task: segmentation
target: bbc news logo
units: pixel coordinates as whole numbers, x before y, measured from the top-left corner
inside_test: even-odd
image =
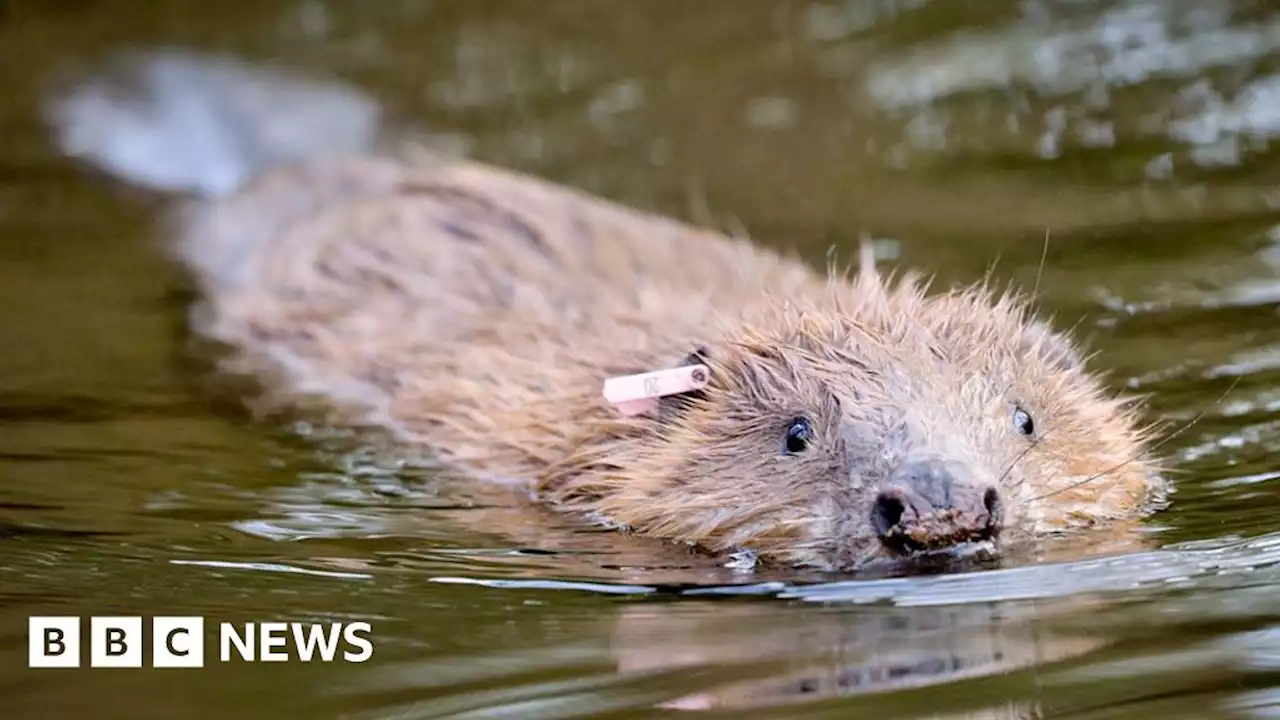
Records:
[[[239,624],[224,622],[217,625],[217,657],[219,662],[310,662],[317,661],[363,663],[372,657],[371,625],[367,622],[339,623],[253,622]],[[147,646],[143,617],[89,617],[87,642],[82,642],[82,618],[75,616],[35,616],[29,618],[29,668],[72,668],[81,666],[83,646],[89,646],[89,667],[118,668],[143,668],[144,650]],[[196,616],[153,617],[150,624],[150,663],[155,668],[203,668],[206,661],[205,618]]]

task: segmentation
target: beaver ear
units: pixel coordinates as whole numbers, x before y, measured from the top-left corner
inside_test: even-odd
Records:
[[[1060,370],[1080,370],[1084,368],[1085,358],[1068,335],[1055,330],[1046,322],[1039,320],[1032,320],[1023,331],[1019,352],[1042,357]]]
[[[664,422],[683,415],[692,405],[706,398],[706,390],[696,390],[694,391],[664,397],[659,400],[659,417]],[[710,351],[706,346],[700,345],[674,365],[680,367],[699,364],[709,364],[710,358]]]
[[[681,361],[675,366],[682,367],[690,365],[708,363],[710,359],[710,350],[704,345],[699,345]]]

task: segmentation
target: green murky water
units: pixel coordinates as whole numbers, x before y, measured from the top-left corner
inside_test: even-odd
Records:
[[[778,0],[266,1],[257,3],[97,0],[0,0],[0,589],[0,711],[5,717],[520,718],[688,716],[839,717],[1280,718],[1280,467],[1270,457],[1280,438],[1280,11],[1261,1]],[[1151,394],[1152,417],[1196,424],[1166,445],[1179,471],[1172,507],[1149,521],[1153,550],[1117,554],[1100,545],[1058,548],[1051,564],[1013,558],[1003,568],[968,574],[816,583],[726,570],[644,573],[644,547],[599,542],[548,519],[548,545],[523,549],[457,531],[447,519],[467,506],[466,490],[308,435],[306,427],[268,427],[249,421],[225,386],[203,371],[184,330],[187,299],[160,249],[166,197],[88,170],[59,150],[42,109],[52,80],[69,66],[92,70],[105,56],[139,47],[223,54],[343,80],[374,96],[389,120],[450,148],[691,220],[747,230],[764,243],[799,246],[819,263],[831,245],[846,253],[861,232],[883,238],[902,264],[936,271],[941,283],[979,278],[996,260],[996,277],[1034,285],[1046,231],[1051,235],[1039,289],[1061,324],[1077,323],[1116,384]],[[366,664],[212,662],[202,670],[27,670],[28,615],[204,615],[209,622],[369,620],[376,653]]]

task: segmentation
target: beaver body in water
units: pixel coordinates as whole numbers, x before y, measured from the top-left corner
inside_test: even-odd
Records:
[[[539,500],[648,536],[691,543],[713,553],[749,550],[767,562],[851,570],[873,560],[976,541],[1006,542],[1137,514],[1161,484],[1134,406],[1109,394],[1067,337],[1032,315],[1025,299],[981,285],[935,293],[909,273],[895,282],[880,275],[865,252],[858,273],[820,272],[798,259],[734,238],[631,209],[541,180],[462,159],[318,153],[265,170],[224,197],[204,199],[182,218],[180,253],[203,293],[197,329],[235,349],[228,367],[263,379],[268,405],[283,409],[319,397],[341,423],[377,426],[486,481],[527,483]],[[694,363],[710,371],[705,388],[661,399],[650,413],[627,414],[606,402],[600,389],[607,378]]]
[[[1025,536],[1134,514],[1152,490],[1152,472],[1134,414],[1086,371],[1071,341],[1032,316],[1020,298],[979,287],[929,294],[912,275],[890,283],[865,257],[857,276],[818,273],[799,260],[735,239],[631,210],[541,180],[458,159],[408,163],[370,157],[333,157],[275,169],[188,217],[184,253],[198,276],[206,305],[205,332],[237,349],[235,369],[269,379],[270,401],[281,406],[318,393],[343,413],[341,421],[377,424],[488,480],[529,480],[540,499],[644,534],[693,543],[712,551],[750,550],[762,559],[827,568],[852,568],[874,558],[968,541]],[[691,363],[711,369],[705,389],[662,399],[655,412],[626,416],[603,399],[600,386],[610,377]]]

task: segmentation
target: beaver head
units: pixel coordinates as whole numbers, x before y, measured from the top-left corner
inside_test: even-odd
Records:
[[[1131,401],[1111,396],[1067,338],[1033,316],[1025,299],[983,285],[931,295],[911,276],[892,286],[866,271],[854,283],[831,283],[823,299],[790,299],[747,317],[727,318],[723,336],[699,359],[711,368],[711,384],[693,397],[668,398],[651,431],[612,451],[611,469],[597,477],[595,507],[612,520],[645,533],[689,541],[715,551],[751,550],[761,559],[846,570],[876,559],[950,548],[973,541],[1007,541],[1136,513],[1159,481],[1146,450],[1148,436]]]

